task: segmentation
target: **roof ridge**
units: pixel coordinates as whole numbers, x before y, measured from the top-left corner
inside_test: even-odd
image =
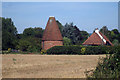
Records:
[[[106,43],[106,41],[104,37],[100,34],[98,29],[94,31],[96,32],[94,33],[98,33],[96,34],[101,38],[104,43]]]

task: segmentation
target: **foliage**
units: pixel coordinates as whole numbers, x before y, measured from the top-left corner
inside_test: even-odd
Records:
[[[63,37],[63,44],[67,46],[67,45],[71,45],[71,40],[69,38],[65,37]]]
[[[107,27],[108,26],[104,26],[100,29],[100,33],[101,31],[104,35],[108,36],[108,31],[109,31]]]
[[[112,42],[113,42],[114,45],[114,41],[115,43],[118,39],[118,45],[120,41],[120,34],[118,30],[116,29],[110,30],[112,31],[108,30],[107,26],[103,26],[100,30],[100,32],[101,32],[105,35],[106,35],[108,39]],[[115,44],[116,46],[116,43]]]
[[[73,23],[68,24],[67,22],[63,28],[62,35],[63,37],[67,37],[67,38],[71,39],[73,45],[79,45],[83,43],[81,42],[83,42],[88,38],[89,34],[85,31],[80,31],[78,27],[75,25],[74,27]]]
[[[44,29],[43,31],[43,29],[38,27],[33,28],[29,27],[31,28],[26,28],[23,32],[23,34],[18,34],[17,37],[19,40],[17,47],[17,49],[19,49],[23,51],[36,52],[40,52],[42,48],[41,45],[42,39],[41,41]]]
[[[80,46],[57,46],[53,47],[47,50],[47,54],[59,54],[57,55],[62,54],[80,54],[81,48]]]
[[[19,49],[23,51],[36,52],[41,50],[41,40],[43,33],[44,30],[42,28],[38,27],[33,28],[29,27],[31,28],[27,28],[22,32],[24,33],[18,34],[17,31],[16,27],[15,27],[13,22],[11,18],[1,18],[0,19],[2,19],[2,49],[4,50],[8,50],[8,48],[15,49]],[[6,51],[5,53],[7,53]]]
[[[82,55],[86,55],[97,54],[95,55],[100,54],[108,54],[117,53],[119,48],[120,47],[114,46],[115,47],[111,46],[74,46],[70,45],[72,46],[56,46],[51,48],[47,50],[47,54],[75,54]]]
[[[25,37],[29,37],[30,36],[38,38],[42,38],[43,33],[43,29],[38,27],[33,28],[29,27],[31,28],[26,28],[23,32],[23,36]]]
[[[46,54],[46,50],[42,49],[40,53],[42,54]]]
[[[114,39],[112,43],[115,45],[119,45],[119,41],[116,39]]]
[[[36,52],[40,52],[41,48],[41,39],[39,38],[29,37],[25,37],[27,38],[21,39],[19,41],[17,47],[17,49],[21,49],[19,50],[23,51]]]
[[[118,51],[116,52],[115,50],[114,54],[107,55],[106,58],[104,58],[100,59],[96,68],[93,72],[92,70],[92,74],[89,74],[89,72],[87,73],[86,74],[88,78],[120,78],[120,46],[118,46],[114,47],[118,49],[115,49]]]
[[[11,18],[1,18],[0,16],[0,20],[2,20],[2,28],[0,26],[0,29],[2,29],[2,40],[2,44],[0,43],[2,45],[2,49],[4,50],[8,50],[8,48],[14,49],[16,50],[20,49],[19,50],[23,51],[36,52],[40,52],[42,48],[41,45],[42,37],[44,29],[43,29],[39,27],[31,28],[32,27],[24,29],[23,33],[19,34],[17,32],[17,28],[15,27],[13,22]],[[80,31],[78,27],[72,23],[66,23],[64,27],[58,20],[56,21],[58,25],[63,37],[64,45],[69,48],[66,48],[66,50],[65,50],[62,48],[63,50],[62,53],[64,53],[63,51],[65,51],[65,53],[69,54],[70,53],[69,49],[71,49],[72,52],[73,54],[75,51],[72,51],[74,49],[76,50],[79,47],[76,47],[76,49],[72,46],[69,46],[70,45],[80,45],[88,38],[89,34],[85,31]],[[103,26],[100,31],[106,35],[114,45],[118,45],[120,41],[120,34],[118,30],[116,29],[110,30],[112,31],[108,30],[107,26]],[[101,47],[92,47],[86,48],[85,46],[85,53],[83,54],[100,54],[101,52],[99,51],[103,51],[102,53],[107,53],[109,54],[113,52],[114,47],[111,47],[111,51],[109,48],[103,47],[105,48]],[[9,53],[9,51],[5,51],[5,53]],[[81,47],[79,49],[78,51],[81,51]],[[81,53],[76,51],[77,52],[75,54]],[[70,47],[74,48],[72,49]],[[1,38],[1,34],[0,36]],[[0,31],[1,33],[1,30]],[[94,48],[96,49],[93,49]]]
[[[8,53],[12,52],[11,51],[11,48],[8,48]]]
[[[3,50],[7,50],[9,48],[15,48],[16,47],[17,39],[16,37],[17,31],[16,27],[15,27],[13,22],[11,18],[2,18],[2,48]]]
[[[81,49],[81,53],[84,54],[85,54],[86,48],[84,47],[82,48]]]

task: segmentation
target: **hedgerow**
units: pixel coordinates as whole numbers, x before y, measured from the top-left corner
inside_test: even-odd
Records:
[[[119,50],[116,50],[120,48],[118,46],[118,48],[115,46],[55,46],[47,50],[47,54],[57,54],[55,55],[64,54],[72,54],[85,55],[99,54],[111,54],[116,52],[117,51]]]

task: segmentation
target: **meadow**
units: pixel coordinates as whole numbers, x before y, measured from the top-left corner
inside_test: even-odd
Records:
[[[105,57],[106,55],[102,54],[104,55],[47,55],[31,54],[3,54],[2,57],[2,77],[5,78],[84,78],[86,77],[85,72],[86,71],[94,70],[97,65],[98,61],[100,57]]]

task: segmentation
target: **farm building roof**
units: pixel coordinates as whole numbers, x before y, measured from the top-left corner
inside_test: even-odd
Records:
[[[51,18],[50,16],[46,26],[45,30],[43,34],[42,40],[45,41],[54,41],[63,40],[61,33],[55,19],[55,17],[51,16]]]
[[[109,45],[113,46],[113,45],[107,37],[100,32],[99,31],[98,29],[96,30],[95,31],[83,44],[84,45]]]

